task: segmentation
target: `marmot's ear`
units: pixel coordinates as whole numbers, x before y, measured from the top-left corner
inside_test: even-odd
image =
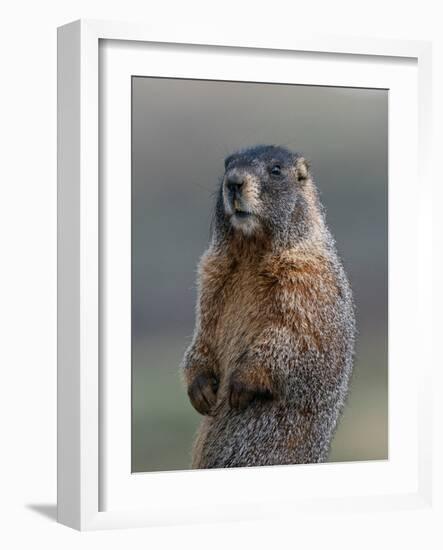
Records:
[[[230,154],[232,155],[227,156],[224,161],[224,165],[225,171],[228,167],[228,166],[234,158],[235,156],[235,154]]]
[[[295,164],[296,169],[297,181],[302,182],[309,178],[309,174],[310,166],[308,161],[304,158],[303,157],[299,157],[296,162],[296,166]]]

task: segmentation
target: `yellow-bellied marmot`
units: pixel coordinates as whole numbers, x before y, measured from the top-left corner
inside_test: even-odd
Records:
[[[215,211],[212,240],[199,265],[197,320],[193,340],[183,359],[183,372],[192,406],[204,416],[194,446],[192,467],[211,468],[321,462],[327,458],[331,440],[346,397],[352,367],[355,327],[353,302],[350,288],[331,235],[326,226],[323,211],[306,161],[298,154],[277,146],[258,146],[230,155],[225,162],[225,173],[221,183]]]

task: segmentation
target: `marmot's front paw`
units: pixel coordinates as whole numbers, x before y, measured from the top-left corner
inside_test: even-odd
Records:
[[[272,392],[267,388],[241,381],[232,376],[229,387],[229,404],[232,409],[243,410],[254,400],[268,400],[272,398]]]
[[[198,374],[196,377],[188,387],[188,395],[193,406],[201,415],[210,415],[213,407],[215,406],[218,387],[218,380],[213,376],[205,374]]]

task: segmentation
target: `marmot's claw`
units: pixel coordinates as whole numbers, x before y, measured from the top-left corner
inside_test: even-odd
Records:
[[[214,376],[204,374],[200,374],[193,380],[188,389],[188,395],[193,406],[200,414],[206,415],[210,415],[213,407],[216,401],[216,395],[218,387],[218,382]]]

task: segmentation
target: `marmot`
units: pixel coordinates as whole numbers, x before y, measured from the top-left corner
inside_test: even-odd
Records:
[[[329,231],[308,164],[303,157],[282,147],[262,145],[242,150],[225,158],[225,170],[217,197],[210,245],[200,261],[198,273],[198,299],[194,337],[184,356],[182,369],[190,400],[195,409],[204,416],[194,444],[192,468],[215,468],[325,462],[348,389],[353,360],[355,325],[353,300],[349,284]]]

